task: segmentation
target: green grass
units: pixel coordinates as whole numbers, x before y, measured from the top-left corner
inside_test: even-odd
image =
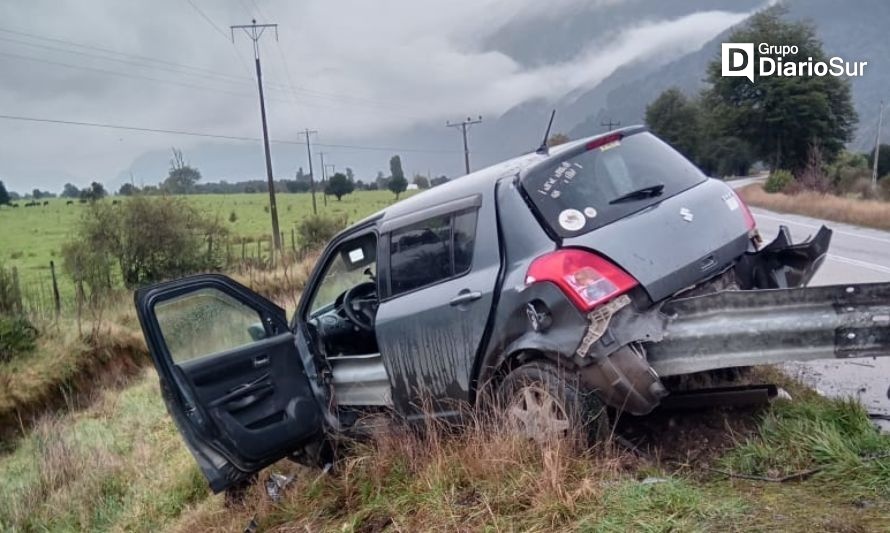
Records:
[[[66,205],[66,199],[48,199],[49,205],[24,208],[0,207],[0,263],[18,268],[23,291],[27,295],[41,295],[46,301],[51,293],[49,262],[55,261],[63,297],[70,298],[73,294],[73,285],[61,271],[61,252],[63,244],[70,238],[87,206],[76,202],[72,205]],[[254,239],[268,239],[270,235],[270,216],[266,209],[268,205],[268,193],[226,195],[192,195],[184,197],[209,216],[215,217],[231,229],[234,235]],[[319,213],[345,215],[351,224],[393,203],[394,195],[388,191],[361,191],[345,196],[340,202],[329,196],[326,207],[320,194],[316,195]],[[285,235],[285,245],[290,246],[290,231],[306,216],[311,213],[311,194],[277,194],[280,229]],[[236,223],[229,223],[229,217],[233,211],[237,217]],[[247,254],[256,254],[256,246],[247,248]],[[125,203],[127,198],[114,198]],[[102,202],[112,202],[109,197]]]
[[[156,379],[149,374],[125,391],[106,391],[95,405],[84,411],[44,420],[26,437],[21,440],[14,451],[0,459],[0,530],[74,531],[97,530],[160,530],[181,514],[190,504],[206,497],[208,493],[204,480],[191,457],[180,441],[163,405]]]
[[[42,421],[7,454],[0,457],[0,530],[177,530],[181,531],[240,530],[256,515],[262,530],[360,531],[393,530],[570,531],[621,532],[786,530],[791,531],[880,531],[890,513],[890,495],[886,490],[886,463],[876,460],[853,464],[849,455],[873,454],[890,448],[890,437],[879,435],[863,423],[863,410],[851,403],[809,396],[771,408],[762,419],[758,434],[729,452],[717,465],[734,471],[772,475],[820,464],[826,473],[799,482],[767,483],[733,479],[706,471],[672,470],[670,466],[614,452],[581,453],[561,446],[538,446],[487,425],[474,425],[462,433],[383,433],[370,441],[347,447],[335,472],[327,475],[283,461],[264,471],[242,506],[226,506],[221,495],[211,496],[163,406],[154,374],[150,371],[126,389],[105,391],[91,407]],[[272,472],[297,474],[280,502],[272,503],[265,495],[261,482]]]

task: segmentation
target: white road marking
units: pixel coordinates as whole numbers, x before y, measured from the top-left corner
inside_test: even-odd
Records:
[[[868,262],[831,254],[827,254],[827,259],[851,265],[874,270],[883,273],[890,274],[890,268],[880,265]]]
[[[755,218],[760,217],[786,223],[810,228],[819,230],[820,226],[791,220],[764,214],[754,211]],[[833,232],[840,235],[844,235],[852,237],[866,239],[884,243],[886,244],[890,244],[890,239],[888,239],[877,237],[839,230],[833,230]]]

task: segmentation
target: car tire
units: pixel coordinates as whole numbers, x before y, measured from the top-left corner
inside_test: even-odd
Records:
[[[506,421],[531,439],[542,442],[558,438],[579,438],[589,444],[605,443],[611,433],[609,417],[604,405],[595,393],[581,386],[576,372],[558,366],[548,361],[539,360],[524,364],[511,370],[499,385],[498,392],[499,403],[505,415]]]

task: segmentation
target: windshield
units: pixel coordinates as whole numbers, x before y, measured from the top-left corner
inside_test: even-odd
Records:
[[[319,285],[314,294],[309,313],[313,317],[321,310],[327,309],[341,293],[357,285],[376,279],[376,236],[368,235],[358,239],[342,244],[330,258]]]
[[[649,132],[640,132],[604,144],[533,170],[523,180],[523,185],[535,207],[552,230],[561,237],[569,237],[590,231],[622,218],[704,181],[707,177],[684,157]]]

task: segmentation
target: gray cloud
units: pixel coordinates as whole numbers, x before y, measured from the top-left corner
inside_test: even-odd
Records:
[[[608,9],[618,0],[541,2],[536,0],[454,0],[447,2],[392,0],[385,2],[312,0],[300,2],[277,0],[192,0],[217,26],[207,22],[184,0],[163,0],[139,3],[94,0],[65,3],[35,0],[0,4],[0,28],[21,31],[197,67],[189,69],[0,32],[0,113],[178,129],[256,137],[259,132],[251,50],[245,36],[236,34],[236,45],[226,39],[229,24],[247,23],[251,16],[280,23],[279,42],[264,37],[262,48],[272,137],[294,139],[304,126],[320,129],[322,141],[357,140],[373,145],[376,136],[450,118],[466,110],[493,116],[532,98],[557,99],[572,91],[594,85],[623,64],[660,55],[668,56],[690,52],[746,15],[724,11],[703,11],[669,19],[641,20],[605,38],[593,38],[569,59],[538,66],[524,66],[504,51],[484,46],[485,39],[509,23],[567,17],[577,10]],[[23,191],[36,187],[57,190],[68,180],[82,185],[93,179],[111,180],[141,155],[177,145],[187,150],[206,141],[153,134],[0,121],[0,176],[10,188]],[[546,34],[528,37],[546,40]]]

